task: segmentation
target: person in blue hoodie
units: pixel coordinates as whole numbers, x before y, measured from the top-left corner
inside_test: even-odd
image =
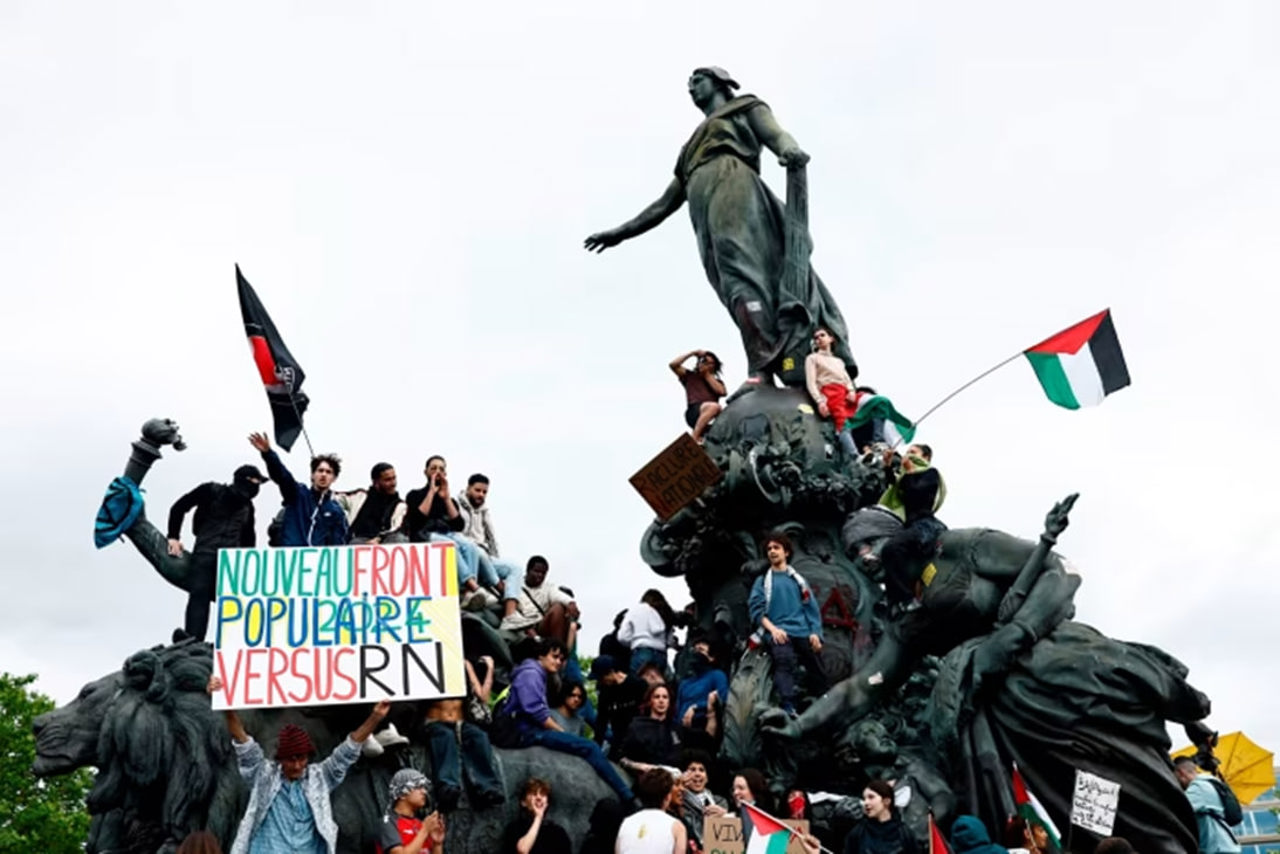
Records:
[[[797,690],[795,675],[798,659],[803,661],[814,697],[826,691],[827,682],[817,654],[822,648],[822,625],[818,602],[806,580],[788,564],[793,551],[789,538],[784,533],[773,533],[764,541],[769,567],[753,584],[748,603],[750,618],[757,629],[752,638],[753,643],[764,643],[773,660],[774,681],[782,709],[789,715],[794,715]]]
[[[951,842],[954,854],[1008,854],[1008,849],[992,842],[987,829],[977,817],[970,815],[960,815],[954,822],[951,831]]]
[[[347,545],[349,538],[349,530],[345,513],[330,487],[340,474],[341,462],[337,455],[327,454],[314,456],[310,461],[311,477],[310,485],[295,480],[271,446],[266,434],[254,433],[249,436],[249,443],[259,451],[266,465],[268,476],[279,488],[284,506],[284,511],[279,545],[287,547]]]

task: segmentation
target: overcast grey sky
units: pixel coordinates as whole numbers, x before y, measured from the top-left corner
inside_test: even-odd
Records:
[[[307,372],[312,439],[348,461],[338,486],[362,486],[372,463],[389,459],[411,489],[428,453],[446,454],[455,484],[483,470],[505,555],[543,553],[585,606],[589,643],[653,581],[636,548],[651,515],[625,479],[682,430],[683,398],[665,363],[695,346],[718,350],[735,385],[745,368],[735,329],[704,279],[686,215],[597,258],[580,250],[584,235],[627,219],[660,193],[699,115],[684,91],[691,68],[719,63],[765,101],[809,153],[814,262],[842,306],[864,376],[913,415],[980,370],[1109,305],[1134,382],[1097,409],[1071,413],[1048,404],[1026,364],[1015,363],[945,407],[922,428],[951,487],[943,519],[1034,536],[1049,505],[1071,490],[1083,493],[1061,547],[1084,574],[1077,615],[1110,634],[1161,645],[1191,666],[1193,682],[1214,698],[1213,724],[1280,747],[1273,630],[1280,575],[1272,342],[1280,252],[1280,7],[1267,3],[1076,2],[866,3],[36,3],[0,4],[0,242],[6,310],[0,346],[6,559],[0,669],[41,674],[40,686],[60,700],[180,624],[184,595],[166,586],[126,543],[94,551],[91,519],[141,422],[154,414],[177,418],[191,447],[160,462],[145,485],[155,518],[184,490],[254,459],[244,435],[270,426],[268,408],[243,340],[232,268],[239,261]],[[765,178],[780,188],[781,170],[768,160]],[[287,462],[305,471],[301,445]]]

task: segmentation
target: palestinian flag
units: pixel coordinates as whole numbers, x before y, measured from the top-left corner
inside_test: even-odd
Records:
[[[1055,850],[1061,850],[1061,840],[1059,832],[1052,820],[1041,804],[1029,790],[1018,769],[1015,762],[1012,769],[1012,783],[1014,798],[1018,815],[1026,821],[1028,826],[1037,825],[1045,830]]]
[[[239,299],[245,331],[254,361],[268,397],[274,420],[274,433],[277,444],[288,452],[302,431],[302,416],[310,401],[301,389],[306,374],[291,355],[254,290],[236,265],[236,274]]]
[[[931,811],[928,816],[929,840],[929,845],[928,854],[951,854],[951,851],[935,822]]]
[[[1047,339],[1024,352],[1049,399],[1057,405],[1070,409],[1099,404],[1105,396],[1130,385],[1130,378],[1110,314],[1108,309]]]
[[[792,830],[767,813],[750,804],[742,803],[746,816],[750,819],[752,832],[745,848],[744,854],[785,854]]]
[[[885,420],[886,440],[893,444],[900,442],[911,442],[915,434],[914,423],[896,409],[890,399],[884,396],[867,392],[856,392],[853,402],[854,412],[845,422],[845,430],[852,430],[860,427],[875,419]]]

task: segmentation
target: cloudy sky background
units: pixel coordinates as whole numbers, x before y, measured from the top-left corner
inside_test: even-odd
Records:
[[[1072,414],[1046,402],[1026,364],[1014,363],[944,408],[923,429],[951,486],[944,520],[1034,536],[1049,505],[1071,490],[1083,493],[1061,548],[1084,573],[1078,616],[1112,635],[1159,644],[1181,658],[1214,702],[1213,724],[1278,746],[1274,617],[1280,582],[1272,331],[1280,253],[1280,9],[1269,3],[943,3],[119,4],[8,2],[0,11],[0,258],[4,259],[5,334],[0,336],[5,556],[0,670],[40,673],[39,687],[61,700],[179,625],[186,595],[166,586],[126,543],[95,552],[90,535],[97,503],[147,416],[175,417],[191,447],[160,462],[146,482],[154,518],[185,490],[254,458],[244,436],[271,423],[241,332],[232,267],[239,261],[307,372],[312,440],[347,460],[339,486],[361,486],[373,462],[391,460],[412,489],[428,453],[446,454],[456,486],[477,469],[493,477],[492,507],[506,556],[543,552],[584,605],[589,643],[653,581],[636,549],[651,514],[626,479],[682,430],[683,397],[665,362],[697,346],[725,355],[731,386],[745,369],[735,329],[704,279],[686,214],[598,258],[580,250],[585,234],[621,223],[658,195],[699,115],[684,91],[692,67],[719,63],[765,100],[813,158],[810,175],[814,262],[841,303],[865,379],[917,414],[982,369],[1109,305],[1134,382],[1099,408]],[[770,158],[765,177],[781,189],[782,172]],[[287,461],[305,472],[302,444]]]

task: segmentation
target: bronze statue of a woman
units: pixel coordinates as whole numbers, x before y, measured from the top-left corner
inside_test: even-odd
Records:
[[[761,147],[774,151],[781,165],[800,174],[810,158],[778,124],[768,106],[754,95],[733,95],[739,85],[720,67],[695,69],[688,82],[690,96],[706,117],[681,150],[673,179],[660,198],[634,218],[616,228],[590,235],[585,242],[586,249],[599,252],[655,228],[687,201],[707,278],[740,329],[753,382],[771,382],[775,374],[789,385],[803,385],[803,363],[814,329],[826,328],[836,340],[835,352],[856,371],[849,348],[847,327],[829,291],[802,255],[807,274],[793,277],[797,284],[788,285],[784,273],[787,263],[786,208],[759,177]]]

